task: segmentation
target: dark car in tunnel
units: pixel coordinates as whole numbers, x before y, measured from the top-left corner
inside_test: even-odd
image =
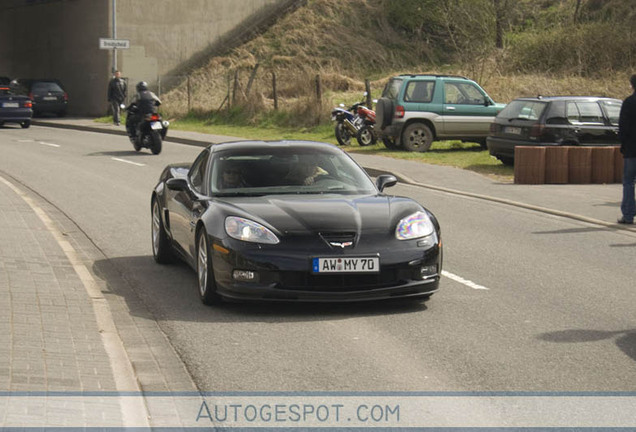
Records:
[[[0,126],[2,126],[6,123],[17,123],[23,128],[27,128],[31,125],[32,111],[32,102],[27,96],[16,94],[9,85],[0,84]]]
[[[56,79],[18,79],[17,81],[24,93],[32,100],[33,106],[33,112],[34,116],[45,114],[53,114],[61,117],[66,115],[69,98],[61,82]]]

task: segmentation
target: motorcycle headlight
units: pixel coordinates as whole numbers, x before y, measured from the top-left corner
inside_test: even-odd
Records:
[[[243,241],[267,244],[277,244],[280,242],[276,235],[272,231],[260,224],[251,220],[232,216],[225,219],[225,229],[227,234],[232,238]]]
[[[397,225],[395,235],[398,240],[409,240],[429,236],[435,232],[435,228],[431,220],[427,214],[423,212],[417,212],[401,220]]]

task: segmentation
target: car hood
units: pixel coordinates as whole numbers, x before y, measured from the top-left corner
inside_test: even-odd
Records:
[[[283,196],[275,196],[248,198],[235,198],[225,201],[227,215],[234,215],[251,219],[266,225],[282,234],[294,234],[328,232],[382,232],[393,231],[399,220],[423,208],[416,202],[406,198],[380,195],[367,196],[339,196]]]

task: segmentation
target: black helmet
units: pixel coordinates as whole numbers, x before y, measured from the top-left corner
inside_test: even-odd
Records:
[[[148,84],[144,81],[142,81],[138,83],[136,87],[137,91],[139,92],[143,91],[148,90]]]

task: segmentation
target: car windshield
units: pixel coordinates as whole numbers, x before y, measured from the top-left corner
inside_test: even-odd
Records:
[[[377,188],[363,170],[345,153],[338,149],[318,149],[314,147],[266,147],[219,151],[215,153],[210,165],[210,190],[214,196],[258,196],[276,194],[377,194]]]
[[[497,118],[501,119],[516,120],[514,119],[527,120],[538,120],[547,106],[546,102],[527,100],[516,100],[508,104],[497,116]]]
[[[33,84],[32,89],[33,92],[63,92],[63,90],[57,83],[53,82],[37,82]]]
[[[382,96],[383,97],[391,99],[397,99],[402,83],[402,79],[393,78],[386,85],[383,91]]]

